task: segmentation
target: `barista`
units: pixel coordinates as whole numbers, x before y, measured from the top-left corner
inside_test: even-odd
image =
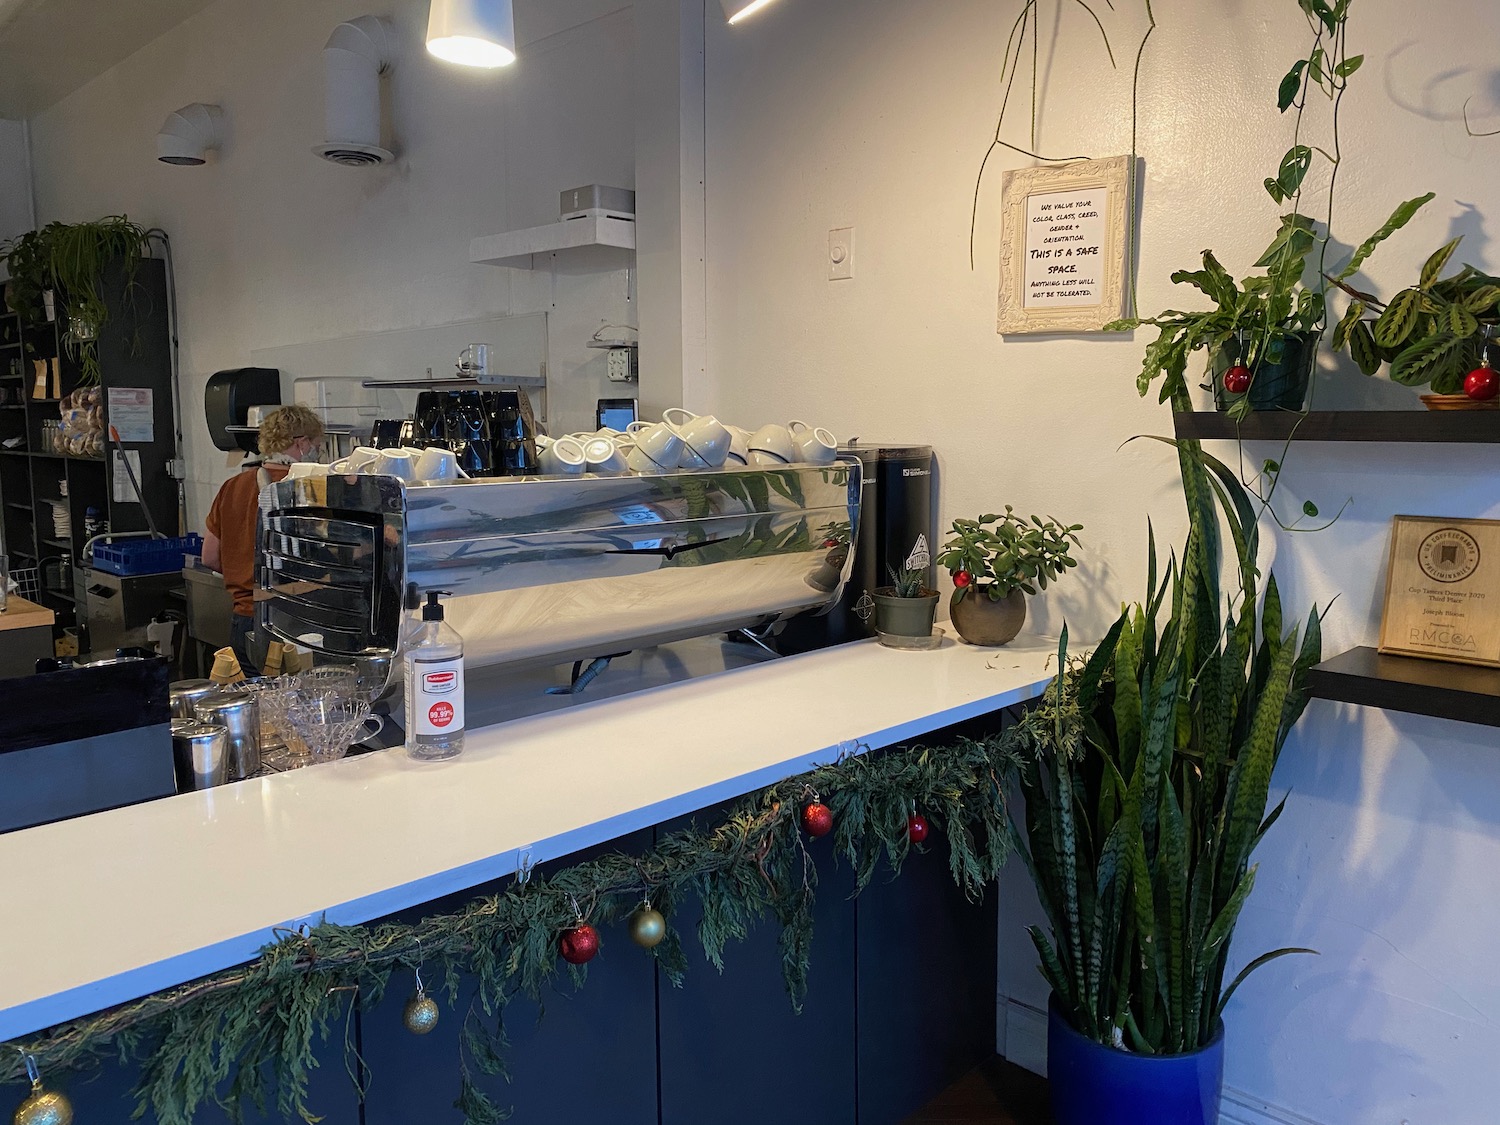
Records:
[[[260,492],[267,485],[282,480],[293,462],[319,460],[324,436],[324,425],[314,412],[301,404],[280,407],[265,417],[259,429],[259,456],[246,459],[240,471],[221,486],[206,519],[202,560],[205,565],[223,574],[226,587],[233,598],[231,644],[244,672],[251,676],[259,674],[260,647],[253,638],[257,518]]]

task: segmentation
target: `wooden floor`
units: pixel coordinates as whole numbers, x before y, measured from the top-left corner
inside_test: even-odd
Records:
[[[1045,1079],[996,1056],[960,1079],[920,1111],[906,1120],[903,1125],[956,1125],[960,1123],[995,1125],[1050,1125],[1051,1118],[1047,1108],[1047,1085]]]

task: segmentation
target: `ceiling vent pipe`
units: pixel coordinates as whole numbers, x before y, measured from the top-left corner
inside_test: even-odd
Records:
[[[169,165],[194,166],[206,164],[210,153],[221,148],[223,112],[219,106],[202,103],[193,103],[175,111],[168,116],[157,136],[158,160]]]
[[[383,164],[395,158],[384,135],[380,79],[392,67],[392,32],[388,22],[367,14],[336,26],[323,51],[326,84],[325,141],[313,147],[316,154],[332,162],[354,167]]]

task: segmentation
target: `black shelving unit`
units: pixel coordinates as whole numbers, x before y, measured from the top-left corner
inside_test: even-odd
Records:
[[[1489,726],[1500,726],[1500,670],[1402,656],[1382,655],[1375,648],[1361,647],[1349,650],[1310,669],[1308,676],[1309,695],[1320,698]]]
[[[1299,413],[1287,411],[1256,411],[1241,421],[1216,411],[1183,412],[1174,414],[1175,435],[1180,438],[1283,441],[1422,443],[1500,443],[1500,410],[1472,410],[1450,411],[1407,410],[1403,411],[1339,411]]]
[[[32,566],[61,557],[76,566],[85,540],[82,535],[87,508],[97,507],[114,532],[148,530],[145,510],[132,494],[124,501],[114,500],[110,471],[111,457],[81,457],[41,449],[42,422],[60,418],[59,401],[49,384],[46,395],[34,399],[34,360],[58,358],[62,396],[78,388],[81,372],[78,362],[63,345],[64,323],[24,319],[7,310],[0,310],[0,387],[21,391],[19,409],[0,409],[0,514],[12,567]],[[107,273],[100,291],[111,314],[96,344],[106,405],[109,388],[146,388],[152,391],[154,441],[124,444],[140,456],[140,485],[156,526],[168,534],[176,533],[177,487],[168,470],[175,451],[165,264],[150,258],[137,261],[126,298],[127,281],[122,263]],[[55,535],[48,499],[68,504],[72,536],[67,540]],[[61,614],[72,612],[73,589],[48,590],[43,586],[41,601]],[[20,437],[20,447],[6,448],[3,442]]]

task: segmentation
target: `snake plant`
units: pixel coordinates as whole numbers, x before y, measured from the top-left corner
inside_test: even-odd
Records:
[[[1254,968],[1294,950],[1280,949],[1255,958],[1226,988],[1224,982],[1230,938],[1256,877],[1250,855],[1285,803],[1266,813],[1270,780],[1285,738],[1306,704],[1305,674],[1321,657],[1320,617],[1314,609],[1303,628],[1285,629],[1274,576],[1259,588],[1257,515],[1236,475],[1193,442],[1176,442],[1191,525],[1183,555],[1170,561],[1160,582],[1153,534],[1147,599],[1124,612],[1086,662],[1069,658],[1066,629],[1058,653],[1064,674],[1010,735],[1021,755],[1019,782],[1025,798],[1024,823],[1011,822],[1012,838],[1034,881],[1051,930],[1032,929],[1043,972],[1070,1024],[1099,1043],[1140,1053],[1169,1054],[1195,1050],[1212,1040],[1228,997]],[[1235,551],[1229,567],[1220,568],[1224,528]],[[1221,569],[1233,583],[1221,590]]]

